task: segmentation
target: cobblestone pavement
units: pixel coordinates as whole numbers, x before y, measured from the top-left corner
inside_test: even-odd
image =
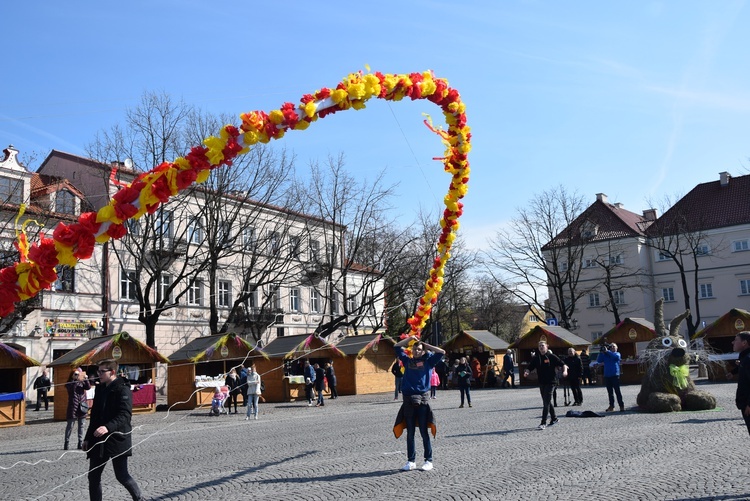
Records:
[[[603,411],[607,404],[605,388],[585,387],[583,407],[558,407],[559,423],[542,431],[538,430],[541,400],[537,388],[477,390],[472,393],[473,408],[458,409],[459,394],[454,390],[442,391],[432,403],[438,420],[438,438],[434,442],[434,471],[399,472],[406,459],[405,436],[396,441],[391,432],[398,406],[389,393],[326,400],[324,408],[307,407],[305,403],[261,404],[260,420],[245,421],[243,414],[209,418],[207,410],[163,412],[133,417],[135,453],[128,463],[147,499],[216,500],[418,499],[541,500],[693,500],[702,499],[731,500],[750,499],[750,466],[747,460],[750,437],[733,402],[735,383],[710,384],[701,380],[700,385],[718,398],[720,410],[694,413],[647,414],[628,410],[590,419],[563,417],[568,409]],[[29,412],[29,423],[22,427],[0,429],[0,499],[87,500],[87,461],[81,451],[62,451],[65,423],[51,421],[51,411]],[[126,491],[116,482],[110,465],[106,467],[103,480],[105,500],[129,499]],[[639,386],[622,387],[627,409],[633,407]],[[418,465],[422,448],[417,437]]]

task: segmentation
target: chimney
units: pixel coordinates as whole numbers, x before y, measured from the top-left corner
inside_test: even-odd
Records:
[[[617,209],[622,209],[624,206],[624,204],[619,202],[617,202],[613,204]]]
[[[731,175],[727,172],[726,171],[720,173],[720,187],[724,187],[728,186]]]
[[[602,193],[597,193],[596,196],[597,201],[599,201],[605,203],[605,204],[608,203],[608,198],[606,194]]]
[[[652,208],[650,209],[643,210],[643,218],[648,221],[655,221],[657,218],[657,209]]]

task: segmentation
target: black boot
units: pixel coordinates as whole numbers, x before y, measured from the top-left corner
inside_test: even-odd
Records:
[[[69,448],[69,444],[70,443],[66,442],[64,444],[64,450],[68,450]]]

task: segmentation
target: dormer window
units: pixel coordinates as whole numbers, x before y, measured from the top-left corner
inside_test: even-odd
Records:
[[[74,195],[70,192],[64,189],[57,192],[55,196],[55,212],[74,215],[76,214],[76,199]]]
[[[581,233],[580,235],[582,239],[588,240],[593,238],[597,236],[598,232],[598,225],[595,224],[588,221],[582,225],[581,229]]]
[[[0,176],[0,203],[19,205],[23,202],[23,187],[24,185],[23,180],[5,176]]]

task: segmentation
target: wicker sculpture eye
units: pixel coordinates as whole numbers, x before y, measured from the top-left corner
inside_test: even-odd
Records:
[[[666,348],[671,347],[673,343],[671,339],[672,338],[666,337],[664,338],[662,338],[661,342],[664,347]]]

